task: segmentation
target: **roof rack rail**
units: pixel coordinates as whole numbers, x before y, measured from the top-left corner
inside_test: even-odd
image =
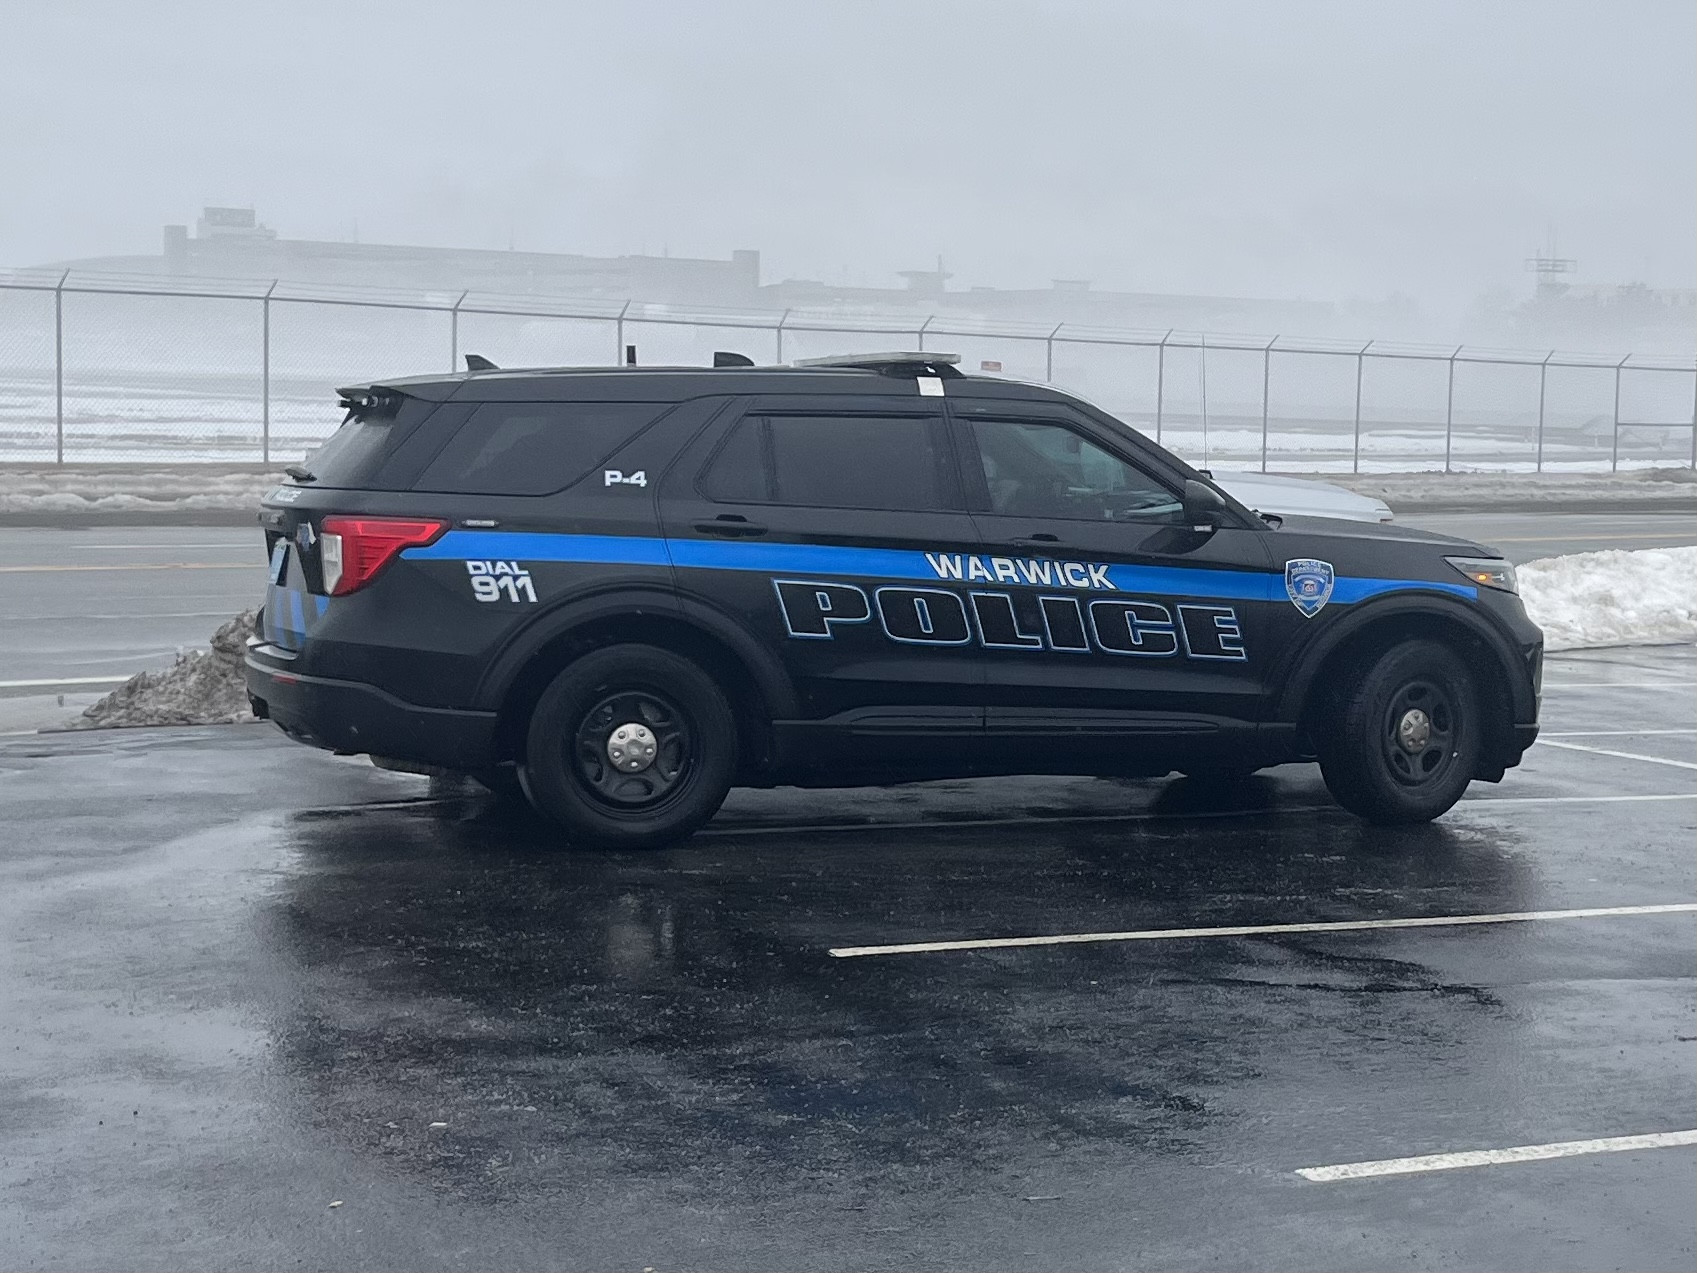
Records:
[[[796,360],[793,365],[799,368],[831,368],[868,370],[895,376],[924,375],[939,377],[958,377],[962,375],[957,365],[961,360],[960,354],[916,352],[889,352],[835,356],[819,358]]]

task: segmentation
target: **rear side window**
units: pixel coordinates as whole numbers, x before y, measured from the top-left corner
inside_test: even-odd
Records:
[[[806,506],[902,511],[933,511],[946,507],[942,470],[933,423],[925,417],[839,416],[764,416],[745,418],[715,456],[703,478],[702,489],[709,498],[722,502],[758,502]]]
[[[334,488],[371,488],[378,485],[377,475],[387,461],[397,453],[403,444],[436,409],[438,404],[399,395],[381,406],[352,413],[328,440],[303,460],[303,467],[313,474],[315,485]]]
[[[412,484],[415,491],[501,495],[540,495],[559,491],[582,478],[667,409],[664,403],[533,403],[482,403]]]

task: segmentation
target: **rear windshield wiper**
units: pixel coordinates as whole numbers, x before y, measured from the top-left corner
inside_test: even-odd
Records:
[[[284,474],[295,481],[303,483],[316,481],[318,476],[301,465],[290,465],[283,470]]]

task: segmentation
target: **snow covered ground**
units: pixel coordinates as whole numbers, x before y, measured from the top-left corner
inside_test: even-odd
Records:
[[[1623,645],[1697,641],[1697,546],[1626,551],[1605,551],[1542,559],[1519,567],[1520,590],[1529,616],[1544,629],[1548,651]]]

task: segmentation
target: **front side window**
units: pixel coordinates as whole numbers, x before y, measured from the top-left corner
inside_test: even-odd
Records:
[[[970,426],[981,459],[992,512],[1002,515],[1073,520],[1177,520],[1182,514],[1182,502],[1165,486],[1083,435],[1058,424],[1018,421],[976,420]]]
[[[899,511],[934,511],[945,507],[940,464],[932,424],[924,417],[838,416],[772,416],[745,417],[718,451],[702,478],[701,490],[710,498],[722,502],[754,502],[813,507]]]

